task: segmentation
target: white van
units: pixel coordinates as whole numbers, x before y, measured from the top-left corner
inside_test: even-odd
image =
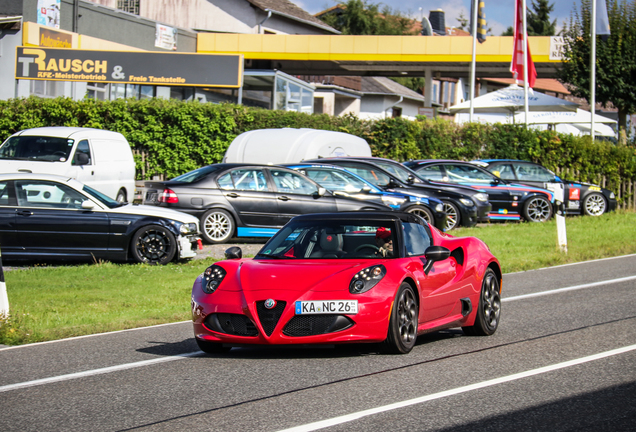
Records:
[[[371,157],[371,150],[366,140],[353,135],[341,132],[303,128],[299,129],[291,128],[282,128],[278,129],[261,129],[244,132],[234,139],[226,151],[223,162],[232,163],[236,162],[241,163],[276,164],[294,163],[309,159],[328,157],[353,156]]]
[[[135,164],[130,145],[122,134],[115,132],[89,128],[71,127],[43,127],[20,131],[8,138],[0,147],[0,173],[25,172],[60,175],[76,179],[89,186],[120,202],[125,202],[134,198],[135,184]]]

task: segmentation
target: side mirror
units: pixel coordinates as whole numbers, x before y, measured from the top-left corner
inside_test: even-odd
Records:
[[[370,186],[366,185],[364,185],[361,191],[363,193],[367,194],[371,192],[372,188]]]
[[[242,252],[241,248],[237,246],[235,246],[228,248],[225,252],[225,258],[228,259],[241,259],[242,257]]]
[[[325,195],[327,191],[326,190],[324,187],[319,187],[316,193],[315,191],[314,194],[313,194],[315,198],[321,197]]]
[[[89,162],[89,158],[87,154],[83,153],[76,153],[75,158],[75,165],[87,165]]]
[[[86,200],[82,202],[81,208],[85,210],[93,210],[95,206],[95,204],[90,200]]]
[[[426,249],[425,253],[426,263],[424,267],[424,273],[428,275],[434,263],[438,261],[442,261],[450,257],[450,250],[444,247],[440,246],[431,246]]]
[[[411,184],[414,183],[415,179],[416,178],[412,175],[409,175],[407,179],[407,183]]]

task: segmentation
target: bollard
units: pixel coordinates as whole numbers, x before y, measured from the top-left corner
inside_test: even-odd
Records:
[[[2,265],[1,252],[0,253],[0,318],[7,318],[9,315],[9,307],[8,298],[4,276]]]

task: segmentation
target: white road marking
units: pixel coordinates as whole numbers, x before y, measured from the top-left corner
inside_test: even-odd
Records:
[[[391,404],[350,414],[286,429],[279,432],[304,432],[313,431],[354,421],[369,416],[414,405],[459,394],[512,381],[521,379],[577,365],[636,350],[636,345],[631,345],[601,353],[543,367],[522,372],[469,385],[460,387],[429,395]]]
[[[0,393],[13,390],[36,386],[75,379],[125,370],[173,361],[202,354],[202,351],[195,352],[149,360],[131,363],[74,373],[35,380],[2,386],[0,386]]]
[[[516,272],[506,273],[511,275],[514,274],[525,273],[529,272],[546,270],[558,268],[578,265],[604,261],[624,258],[635,257],[636,254],[629,254],[625,255],[613,257],[609,257],[578,262],[565,264],[549,267],[543,267],[541,268]]]
[[[599,286],[611,284],[624,282],[632,280],[636,280],[636,276],[631,276],[609,280],[598,282],[578,285],[574,286],[551,290],[522,295],[515,296],[501,299],[502,302],[513,301],[529,298],[550,295],[565,292],[589,288]]]

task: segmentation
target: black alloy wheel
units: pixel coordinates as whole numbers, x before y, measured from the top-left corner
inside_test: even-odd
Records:
[[[403,282],[397,292],[389,322],[389,327],[387,337],[383,344],[383,350],[388,353],[397,354],[406,354],[410,352],[416,343],[417,335],[419,308],[415,292],[409,283]]]
[[[177,244],[174,236],[170,231],[163,227],[155,225],[151,225],[139,229],[134,235],[131,242],[132,247],[131,250],[133,258],[139,263],[158,264],[163,265],[168,263],[173,260],[177,251]]]
[[[485,273],[483,279],[478,308],[476,314],[474,326],[462,327],[463,332],[467,335],[472,336],[488,336],[494,334],[498,327],[500,320],[501,307],[500,290],[499,282],[493,270],[488,268]]]
[[[541,196],[535,196],[528,199],[524,207],[523,215],[526,220],[530,222],[544,222],[549,220],[552,216],[552,204],[545,198]]]
[[[599,216],[606,212],[607,204],[602,194],[598,193],[589,193],[585,198],[583,202],[583,211],[585,215],[592,216]]]

